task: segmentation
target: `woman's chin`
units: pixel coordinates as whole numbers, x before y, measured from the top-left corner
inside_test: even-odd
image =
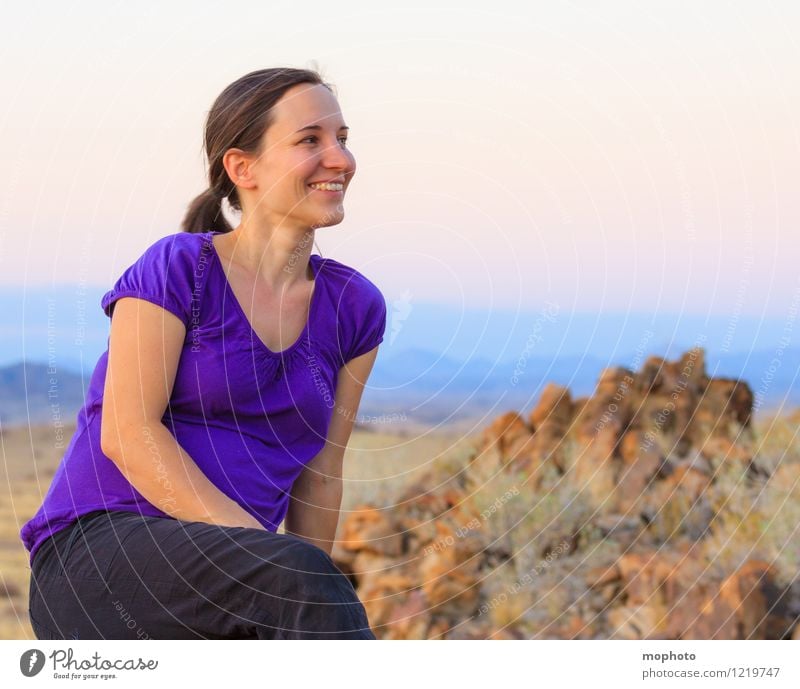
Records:
[[[317,227],[324,227],[339,224],[344,218],[344,209],[342,205],[338,205],[327,213],[317,216],[317,221],[313,224]]]

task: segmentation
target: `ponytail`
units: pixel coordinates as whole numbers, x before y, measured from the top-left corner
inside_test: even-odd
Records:
[[[181,225],[184,232],[193,233],[201,233],[209,231],[229,232],[233,229],[223,215],[221,201],[213,189],[209,188],[194,199],[190,204]]]

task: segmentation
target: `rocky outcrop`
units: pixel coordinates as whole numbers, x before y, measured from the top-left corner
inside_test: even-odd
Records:
[[[797,592],[779,585],[774,565],[754,557],[726,571],[707,567],[708,552],[700,552],[720,501],[711,497],[721,469],[740,469],[742,481],[768,478],[755,460],[751,440],[752,391],[745,382],[706,375],[704,350],[692,349],[674,362],[650,356],[638,372],[616,366],[602,371],[592,397],[573,399],[568,388],[547,384],[530,414],[509,411],[496,418],[476,439],[468,464],[455,475],[437,475],[435,469],[400,495],[391,510],[364,504],[345,518],[333,558],[352,579],[377,634],[383,638],[506,638],[745,639],[790,638],[800,614]],[[543,580],[565,592],[563,601],[549,603],[552,621],[543,623],[546,606],[539,587]],[[488,583],[498,576],[509,584],[504,588]],[[622,554],[608,561],[609,546]]]

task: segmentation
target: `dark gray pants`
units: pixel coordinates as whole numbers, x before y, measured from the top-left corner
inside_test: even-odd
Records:
[[[31,567],[29,614],[37,639],[374,639],[363,607],[347,578],[323,550],[296,537],[243,527],[228,527],[115,511],[96,511],[83,516],[72,525],[47,539],[36,552]]]

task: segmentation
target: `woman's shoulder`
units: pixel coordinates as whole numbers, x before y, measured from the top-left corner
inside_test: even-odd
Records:
[[[181,231],[164,236],[151,243],[135,262],[140,263],[143,270],[151,271],[154,275],[163,277],[169,275],[172,280],[184,276],[200,275],[213,252],[213,246],[208,233],[189,233]]]
[[[352,295],[362,298],[366,295],[379,296],[382,300],[382,295],[376,284],[361,271],[336,259],[320,257],[320,264],[319,273],[325,282],[341,292],[342,298],[347,298]]]
[[[171,272],[187,268],[190,264],[196,265],[201,254],[208,252],[208,248],[204,249],[208,235],[204,234],[177,232],[160,237],[153,241],[142,250],[132,265],[137,265],[158,271]]]
[[[329,259],[323,259],[322,269],[327,285],[333,285],[339,352],[339,366],[360,355],[375,348],[383,339],[386,326],[387,310],[385,299],[381,291],[375,283],[361,271],[340,261]]]
[[[178,258],[197,257],[205,247],[207,251],[210,247],[210,239],[208,233],[191,233],[180,231],[161,237],[150,244],[147,248],[144,253],[154,255],[152,256],[165,255]]]
[[[187,323],[192,295],[204,273],[204,263],[208,258],[204,240],[208,235],[180,232],[161,237],[150,244],[131,265],[125,269],[112,288],[101,298],[101,305],[106,315],[111,316],[114,303],[123,296],[133,296],[149,300],[171,311]]]

